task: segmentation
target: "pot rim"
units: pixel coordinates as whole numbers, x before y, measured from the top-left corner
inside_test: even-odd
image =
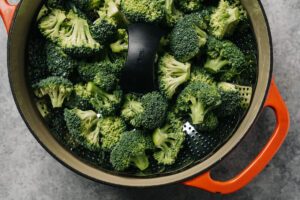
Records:
[[[151,185],[127,185],[109,182],[95,178],[84,173],[72,167],[65,162],[52,152],[40,139],[33,130],[30,125],[22,110],[16,95],[11,75],[12,73],[10,66],[11,64],[10,59],[10,43],[12,35],[14,28],[15,21],[19,10],[24,0],[20,0],[17,7],[12,20],[10,29],[9,30],[7,46],[7,67],[10,86],[11,92],[13,96],[14,101],[21,116],[27,127],[31,133],[41,146],[54,158],[60,163],[64,166],[76,173],[84,177],[96,182],[108,185],[129,188],[142,188],[155,187],[172,184],[179,183],[189,180],[198,176],[211,169],[216,165],[222,160],[226,158],[229,154],[235,150],[240,143],[244,140],[246,136],[251,130],[255,124],[259,117],[263,109],[266,99],[268,95],[271,82],[272,78],[273,68],[273,50],[272,37],[269,22],[266,13],[262,4],[261,0],[257,0],[259,6],[263,16],[266,26],[269,41],[270,55],[270,63],[269,78],[263,100],[260,106],[259,105],[259,110],[256,116],[250,125],[248,129],[243,135],[241,139],[222,157],[222,159],[217,160],[212,164],[205,169],[198,172],[190,176],[183,178],[179,180],[173,181],[166,183]],[[249,112],[250,110],[246,111]]]

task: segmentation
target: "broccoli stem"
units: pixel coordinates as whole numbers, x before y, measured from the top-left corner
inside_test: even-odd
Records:
[[[229,64],[229,61],[225,60],[222,60],[222,58],[220,55],[219,57],[215,59],[209,58],[207,60],[204,66],[204,68],[205,68],[209,71],[214,74],[218,73],[223,67]]]
[[[142,171],[148,168],[149,164],[149,161],[147,156],[144,151],[143,153],[137,156],[131,158],[131,162]]]
[[[205,45],[207,41],[207,36],[206,32],[201,29],[197,26],[195,26],[196,32],[199,38],[199,47],[201,47]]]
[[[110,44],[110,49],[111,47],[112,52],[117,53],[124,52],[122,51],[128,50],[128,45],[125,41],[119,40],[117,42]]]
[[[191,100],[192,106],[191,104],[190,110],[191,108],[191,112],[190,116],[192,119],[193,124],[199,124],[203,123],[205,115],[205,110],[203,104],[194,97],[192,97]]]
[[[155,145],[156,146],[160,148],[163,148],[163,146],[168,138],[168,135],[166,134],[167,130],[172,126],[168,125],[166,126],[162,129],[156,129],[156,130],[153,135],[153,141]]]

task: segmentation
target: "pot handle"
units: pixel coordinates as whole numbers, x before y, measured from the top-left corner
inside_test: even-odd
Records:
[[[275,112],[277,122],[275,131],[266,145],[260,153],[249,166],[238,175],[234,178],[225,182],[216,181],[212,179],[210,175],[211,171],[206,172],[198,177],[183,183],[185,185],[196,187],[214,193],[218,192],[224,194],[232,193],[242,188],[246,185],[260,173],[269,162],[278,150],[283,142],[288,132],[289,126],[289,115],[288,110],[276,86],[273,77],[272,79],[269,92],[265,103],[264,108],[268,107],[272,108]]]
[[[13,17],[17,7],[17,5],[11,5],[6,1],[8,0],[0,0],[0,14],[2,18],[8,34],[10,29],[10,28]]]

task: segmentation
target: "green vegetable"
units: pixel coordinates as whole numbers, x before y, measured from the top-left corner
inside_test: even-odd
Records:
[[[100,122],[95,112],[90,110],[91,111],[84,111],[74,108],[76,109],[68,110],[70,109],[65,109],[64,113],[64,117],[69,131],[75,139],[77,143],[92,151],[96,151],[100,150],[100,142],[99,144],[100,136]]]
[[[172,120],[167,123],[164,127],[156,129],[152,135],[153,141],[157,149],[159,150],[155,151],[155,152],[153,156],[157,160],[159,164],[170,165],[175,163],[178,154],[180,150],[183,146],[183,143],[185,139],[185,134],[182,130],[182,128],[183,124],[178,119],[174,118]]]
[[[154,145],[153,143],[150,135],[139,130],[135,130],[127,132],[126,132],[122,134],[119,142],[118,143],[111,152],[110,161],[116,171],[123,171],[130,167],[131,166],[135,167],[142,171],[148,168],[149,166],[149,157],[146,152],[148,150],[152,150],[154,149]]]
[[[222,72],[221,80],[224,81],[229,81],[233,79],[239,72],[243,70],[243,65],[245,62],[245,57],[243,53],[241,51],[236,45],[229,41],[224,41],[216,40],[218,39],[211,37],[213,38],[209,38],[207,45],[208,53],[207,51],[208,57],[204,66],[204,68],[210,72],[210,73],[215,74],[221,72]]]
[[[220,0],[218,7],[214,12],[211,17],[210,25],[212,28],[212,34],[216,37],[220,39],[224,38],[223,37],[232,35],[234,31],[240,20],[240,16],[241,14],[239,8],[235,5],[231,5],[228,1],[224,0]]]
[[[192,121],[192,123],[196,125],[198,124],[202,124],[204,121],[206,114],[214,109],[221,104],[221,96],[217,88],[206,83],[196,82],[187,86],[179,95],[176,104],[176,114],[180,116],[187,116],[191,117]]]
[[[137,128],[142,128],[146,129],[153,130],[159,127],[164,123],[166,115],[168,105],[166,99],[162,95],[157,92],[153,92],[145,95],[140,98],[132,94],[127,94],[125,97],[125,102],[121,111],[121,115],[125,121],[130,123],[133,126]]]
[[[111,47],[112,52],[117,53],[127,52],[128,50],[128,44],[129,40],[127,31],[124,29],[118,29],[118,33],[117,40],[116,42],[110,44],[110,49]]]
[[[109,151],[110,153],[117,144],[118,143],[121,136],[126,130],[126,125],[124,121],[119,117],[118,117],[110,116],[112,117],[100,118],[100,132],[102,136],[101,139],[101,148],[105,151]]]
[[[69,80],[59,77],[52,76],[54,77],[49,77],[40,81],[40,82],[34,85],[35,90],[34,92],[37,97],[41,98],[45,96],[49,96],[53,107],[56,108],[62,107],[62,105],[65,99],[68,99],[71,94],[73,89],[73,85]]]
[[[195,129],[199,131],[206,131],[210,132],[215,130],[218,127],[219,123],[218,119],[216,115],[214,113],[216,113],[219,111],[213,111],[215,112],[210,112],[206,114],[204,119],[203,123],[198,124],[194,125]]]
[[[48,71],[50,72],[52,76],[58,76],[62,77],[67,78],[72,74],[74,70],[77,66],[77,61],[73,59],[67,55],[57,46],[53,43],[49,42],[46,45],[46,53],[47,57],[46,59],[48,67]]]
[[[192,13],[194,14],[187,15],[182,19],[178,22],[172,31],[170,37],[170,50],[172,55],[178,60],[182,62],[185,62],[191,59],[200,53],[201,48],[205,45],[208,37],[205,31],[207,27],[204,17],[203,13]]]
[[[100,114],[103,116],[110,116],[116,114],[117,110],[120,108],[123,94],[121,90],[117,89],[111,93],[108,93],[97,87],[95,83],[91,82],[90,81],[87,85],[87,90],[90,95],[90,102],[95,110]]]
[[[165,15],[166,24],[170,27],[174,27],[179,20],[184,16],[184,13],[179,10],[175,7],[175,0],[165,0]]]
[[[86,12],[93,11],[94,9],[98,9],[103,2],[103,0],[72,0],[73,3],[80,9],[84,11],[88,11]]]
[[[216,83],[213,76],[207,72],[207,71],[202,68],[198,67],[193,67],[191,74],[191,77],[189,81],[189,85],[190,83],[199,82],[206,83],[210,85],[215,86],[216,84]]]
[[[77,108],[83,110],[91,110],[92,108],[92,106],[89,101],[89,94],[87,91],[86,86],[81,83],[74,85],[74,89],[68,100],[65,102],[65,106],[70,109]]]
[[[163,2],[159,0],[154,0],[148,1],[150,0],[122,0],[121,3],[121,9],[124,14],[128,20],[132,23],[154,23],[156,24],[162,22],[165,16],[164,7]]]
[[[46,3],[47,6],[51,8],[54,8],[63,9],[65,5],[64,6],[65,1],[63,0],[47,0]]]
[[[158,67],[159,75],[159,87],[160,89],[165,95],[168,99],[171,99],[175,93],[177,88],[182,84],[187,81],[190,77],[190,74],[191,64],[187,62],[186,63],[182,63],[178,61],[172,56],[168,54],[166,54],[160,59]]]
[[[176,0],[176,4],[180,10],[181,10],[186,13],[194,12],[200,10],[202,8],[202,4],[203,0]]]

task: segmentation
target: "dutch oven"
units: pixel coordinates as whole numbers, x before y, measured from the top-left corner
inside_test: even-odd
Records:
[[[25,61],[27,36],[31,27],[31,24],[35,14],[42,4],[42,0],[23,0],[17,5],[9,5],[7,0],[0,0],[0,12],[9,35],[8,40],[8,71],[11,88],[18,109],[29,129],[40,144],[54,157],[61,163],[70,169],[86,177],[99,182],[114,185],[136,187],[147,187],[163,185],[177,182],[181,182],[186,185],[197,187],[211,192],[230,193],[239,190],[252,180],[267,164],[275,154],[283,142],[288,132],[289,124],[289,116],[287,108],[279,93],[272,76],[272,45],[270,31],[265,13],[261,3],[257,0],[241,0],[248,13],[252,23],[257,42],[259,55],[258,66],[258,75],[257,84],[249,110],[235,132],[227,141],[227,142],[202,162],[178,173],[157,177],[137,178],[139,177],[125,177],[112,174],[101,170],[84,162],[64,148],[52,135],[40,116],[31,97],[29,88],[26,81],[25,72]],[[277,123],[275,130],[269,141],[260,153],[249,166],[233,179],[223,182],[213,180],[210,175],[210,169],[236,147],[250,131],[263,110],[266,106],[272,108],[275,112]]]

